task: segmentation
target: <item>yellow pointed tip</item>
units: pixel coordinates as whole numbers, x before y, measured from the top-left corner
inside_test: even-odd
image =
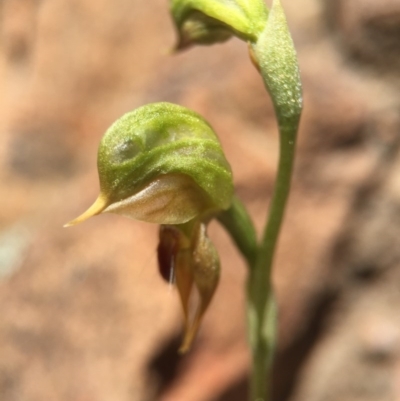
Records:
[[[199,329],[202,319],[204,313],[204,309],[200,306],[198,310],[197,311],[192,323],[186,325],[184,336],[182,343],[178,351],[180,355],[181,354],[184,354],[188,352],[191,348],[194,340],[199,330]]]
[[[193,44],[193,43],[189,41],[186,41],[182,38],[180,38],[175,44],[172,48],[169,49],[169,55],[176,55],[183,52],[183,51],[187,50],[194,45]]]
[[[189,346],[187,345],[183,345],[179,348],[178,353],[181,355],[183,355],[187,353],[190,349],[190,344]]]
[[[182,52],[182,50],[184,50],[185,49],[181,47],[179,43],[178,43],[172,47],[168,49],[168,56],[174,56]]]
[[[99,195],[99,196],[89,209],[88,208],[85,212],[75,219],[65,224],[63,227],[69,227],[74,226],[86,220],[91,217],[99,214],[105,210],[109,205],[109,201],[102,195]]]
[[[188,323],[186,325],[183,339],[178,351],[179,354],[182,355],[186,354],[191,348],[196,334],[198,329],[198,326],[196,330],[195,328],[189,326]]]
[[[167,56],[171,56],[175,55],[178,51],[177,50],[177,46],[175,45],[172,47],[170,47],[164,50],[163,55]]]

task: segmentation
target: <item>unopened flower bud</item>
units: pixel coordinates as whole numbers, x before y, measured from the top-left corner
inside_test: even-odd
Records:
[[[268,13],[263,0],[171,0],[170,7],[173,18],[176,25],[179,37],[178,43],[176,47],[179,50],[187,47],[193,44],[211,44],[225,41],[232,36],[236,36],[246,41],[252,42],[256,41],[258,34],[263,30]]]

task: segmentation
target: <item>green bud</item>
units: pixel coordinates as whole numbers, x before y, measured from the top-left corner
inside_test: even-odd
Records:
[[[100,144],[98,154],[98,168],[100,183],[100,195],[94,204],[82,215],[66,225],[73,225],[81,222],[94,215],[104,212],[110,212],[149,222],[161,224],[183,224],[195,218],[205,216],[227,209],[230,205],[233,193],[233,187],[231,170],[216,136],[209,124],[199,115],[185,108],[168,103],[156,103],[141,107],[117,120],[106,132]]]
[[[294,46],[288,27],[283,8],[279,0],[274,0],[267,23],[256,44],[252,45],[253,56],[258,65],[266,87],[272,98],[275,108],[280,128],[287,129],[294,126],[296,131],[302,108],[302,97],[300,76],[296,53]]]
[[[201,44],[206,45],[226,41],[232,36],[236,36],[246,41],[255,42],[265,25],[267,19],[268,13],[263,0],[171,0],[170,10],[178,31],[179,39],[176,49],[182,49],[194,44]]]

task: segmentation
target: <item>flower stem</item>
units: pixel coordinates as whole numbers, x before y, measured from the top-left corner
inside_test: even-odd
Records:
[[[258,249],[255,229],[252,221],[245,207],[238,198],[234,195],[231,206],[229,209],[220,213],[217,218],[231,236],[233,240],[245,259],[250,269],[255,264],[257,256],[257,249]]]
[[[280,138],[280,147],[278,168],[274,191],[270,206],[269,215],[258,250],[255,265],[250,271],[247,285],[248,307],[248,325],[250,345],[252,350],[253,368],[250,383],[250,401],[271,401],[271,375],[273,358],[276,345],[277,331],[277,312],[272,285],[271,274],[278,239],[289,193],[295,152],[296,137],[302,108],[302,102],[301,83],[296,54],[287,23],[284,11],[279,0],[274,0],[265,28],[258,38],[257,42],[250,46],[250,52],[253,62],[258,66],[266,88],[270,95],[273,102],[278,123]]]
[[[252,349],[253,369],[250,384],[250,401],[269,401],[271,397],[271,372],[274,352],[276,343],[277,321],[277,312],[271,280],[271,270],[282,221],[289,192],[294,159],[295,139],[297,127],[290,129],[281,129],[280,156],[276,182],[270,208],[268,221],[265,227],[261,243],[258,249],[256,261],[249,273],[247,292],[248,296],[248,325],[250,342]]]

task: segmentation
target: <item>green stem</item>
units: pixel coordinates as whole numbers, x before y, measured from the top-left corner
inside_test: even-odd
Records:
[[[250,269],[255,264],[257,253],[257,241],[255,229],[252,221],[245,207],[238,198],[234,196],[231,206],[228,210],[222,212],[216,217],[225,228],[246,260]]]
[[[250,386],[250,401],[269,401],[271,397],[271,377],[273,357],[277,340],[277,313],[271,279],[271,274],[275,252],[290,188],[295,151],[296,138],[302,107],[301,83],[296,54],[287,23],[284,11],[279,0],[274,0],[265,28],[258,38],[257,42],[250,46],[252,59],[259,68],[266,88],[270,95],[273,102],[278,122],[280,138],[280,150],[277,177],[269,211],[269,216],[258,251],[255,266],[250,271],[247,286],[248,294],[248,328],[253,361],[253,367]]]
[[[270,399],[270,385],[272,364],[276,341],[277,321],[275,303],[271,280],[271,271],[278,238],[289,193],[293,165],[295,145],[295,139],[297,127],[281,128],[280,156],[274,193],[272,198],[268,220],[253,269],[250,270],[248,281],[248,310],[250,343],[252,348],[253,368],[250,386],[251,401],[266,401]]]

